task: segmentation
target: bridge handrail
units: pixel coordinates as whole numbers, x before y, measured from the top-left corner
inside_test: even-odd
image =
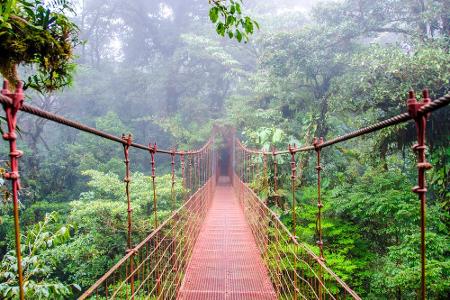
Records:
[[[142,241],[130,251],[122,258],[112,267],[99,279],[87,290],[77,299],[79,300],[83,300],[93,295],[93,294],[98,288],[102,286],[113,273],[117,271],[136,253],[140,250],[151,240],[165,227],[179,215],[183,209],[185,209],[192,201],[194,199],[208,187],[215,178],[210,178],[207,182],[194,193],[190,197],[184,204],[175,211],[163,222],[154,230]],[[134,274],[130,274],[127,276],[134,276]]]
[[[249,192],[257,199],[258,199],[259,203],[264,209],[268,211],[271,216],[278,224],[284,232],[294,244],[300,247],[307,252],[308,256],[309,255],[337,282],[355,299],[361,299],[343,280],[330,269],[327,266],[306,244],[300,243],[297,239],[289,230],[286,226],[280,219],[276,213],[268,207],[266,203],[257,195],[253,189],[252,189],[246,184],[240,180],[238,176],[234,174],[235,177],[247,190]]]
[[[411,190],[418,195],[420,204],[421,274],[421,298],[426,299],[426,245],[425,241],[426,229],[426,220],[425,216],[426,206],[426,192],[427,194],[425,171],[431,169],[432,165],[426,160],[426,128],[431,112],[444,107],[450,104],[450,95],[449,93],[433,101],[429,98],[429,91],[425,89],[422,93],[422,101],[417,100],[414,91],[410,91],[406,102],[407,112],[395,116],[337,137],[324,141],[322,137],[315,137],[312,144],[298,148],[296,145],[289,145],[287,150],[277,151],[273,148],[272,151],[251,149],[245,145],[239,140],[235,138],[235,156],[239,156],[240,161],[235,166],[235,171],[245,184],[259,179],[255,176],[255,165],[257,169],[260,159],[256,160],[256,164],[254,158],[259,156],[263,156],[264,171],[267,177],[267,157],[271,156],[273,160],[274,180],[274,189],[276,195],[278,190],[277,174],[278,166],[277,155],[290,154],[290,159],[291,178],[292,206],[293,235],[295,238],[297,229],[296,222],[296,195],[297,165],[296,154],[300,152],[315,151],[317,156],[316,162],[317,178],[317,204],[318,210],[316,224],[316,233],[320,239],[317,242],[320,252],[319,259],[324,259],[323,252],[322,227],[321,224],[323,203],[321,201],[321,171],[323,168],[321,164],[321,150],[326,147],[374,132],[392,126],[406,122],[410,120],[414,120],[416,126],[417,143],[412,147],[417,156],[417,185]],[[279,195],[274,198],[279,206]],[[265,176],[265,185],[268,185],[268,180]]]
[[[20,182],[19,159],[24,153],[17,149],[17,128],[18,112],[21,111],[66,126],[115,142],[123,146],[125,169],[125,193],[127,201],[127,253],[119,262],[118,267],[129,259],[132,269],[134,260],[129,258],[141,248],[134,248],[131,241],[132,233],[132,204],[129,187],[131,179],[129,152],[130,147],[148,151],[151,156],[153,203],[154,218],[155,222],[154,228],[163,228],[157,224],[157,201],[155,179],[155,153],[170,155],[172,168],[171,192],[172,212],[176,209],[177,196],[175,190],[175,157],[180,156],[182,179],[183,187],[187,187],[193,194],[190,199],[195,198],[202,189],[202,185],[215,175],[214,167],[216,158],[213,147],[215,133],[214,129],[208,141],[199,149],[187,151],[173,149],[169,150],[159,149],[156,144],[143,145],[133,142],[131,135],[123,135],[119,137],[61,116],[24,103],[23,84],[19,83],[14,92],[10,92],[8,80],[4,80],[3,87],[0,92],[0,102],[5,112],[5,120],[7,124],[7,130],[2,135],[3,139],[9,142],[10,150],[10,171],[4,174],[4,178],[11,181],[12,191],[15,238],[19,292],[19,299],[23,300],[25,295],[21,253],[19,209],[19,198]],[[188,161],[189,174],[185,173],[185,159]],[[178,215],[174,214],[169,221]],[[190,182],[185,182],[188,177]]]

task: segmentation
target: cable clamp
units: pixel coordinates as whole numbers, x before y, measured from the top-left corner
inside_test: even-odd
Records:
[[[19,172],[7,172],[3,174],[3,178],[7,180],[16,180],[20,178]]]

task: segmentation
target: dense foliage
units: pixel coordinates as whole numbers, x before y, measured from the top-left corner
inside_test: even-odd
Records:
[[[50,1],[9,0],[0,2],[0,73],[15,86],[20,79],[18,72],[18,65],[30,65],[36,67],[36,71],[29,75],[26,84],[42,92],[52,91],[67,85],[71,82],[73,67],[73,48],[78,43],[76,26],[69,18],[67,14],[73,11],[69,1]]]
[[[56,17],[48,32],[34,23],[33,36],[57,34],[73,21],[79,29],[82,42],[76,51],[78,68],[72,88],[59,93],[27,93],[31,104],[78,120],[116,135],[132,132],[135,140],[145,143],[157,141],[160,147],[185,149],[200,145],[209,135],[213,124],[235,127],[241,138],[250,146],[268,149],[273,146],[284,149],[288,143],[310,144],[315,136],[329,138],[406,111],[406,94],[409,89],[429,88],[433,99],[447,93],[450,85],[450,5],[448,1],[435,0],[327,1],[310,7],[311,1],[225,1],[171,0],[157,1],[86,0],[73,3],[74,16],[65,18],[66,8],[49,9],[46,5],[43,13]],[[19,147],[25,154],[21,159],[22,190],[20,195],[25,267],[30,298],[72,298],[89,286],[124,254],[126,242],[126,205],[122,180],[124,169],[122,147],[27,115],[22,115],[20,121],[21,138]],[[365,299],[415,299],[420,282],[419,249],[419,202],[411,190],[416,180],[415,156],[410,148],[415,140],[414,124],[405,124],[323,150],[324,247],[327,264]],[[428,172],[427,250],[428,290],[430,299],[446,299],[450,291],[449,221],[450,205],[450,176],[449,113],[448,109],[433,113],[428,128],[428,158],[435,168]],[[297,192],[300,239],[315,249],[316,194],[314,156],[303,154],[297,158],[300,168]],[[149,153],[133,151],[131,157],[135,243],[151,230],[148,203],[151,191]],[[11,299],[17,294],[10,197],[2,180],[3,202],[0,209],[0,296]],[[288,226],[292,226],[289,157],[279,157],[281,207],[275,207],[273,190],[267,194],[272,207]],[[157,156],[157,165],[160,219],[164,219],[170,210],[170,161]],[[39,11],[45,1],[2,1],[2,25],[9,21],[3,17],[10,2],[19,7],[29,2],[34,8],[15,12],[24,19]],[[56,56],[55,65],[44,71],[43,83],[55,73],[53,67],[68,69],[59,63],[69,64],[72,53],[63,51]],[[1,25],[0,40],[10,37],[10,27]],[[1,147],[2,167],[7,168],[7,148]],[[183,192],[177,178],[177,193],[181,199]],[[41,63],[40,57],[32,56],[32,63]],[[74,44],[69,37],[62,43]],[[17,64],[31,62],[23,58]],[[43,87],[60,87],[53,83]],[[71,24],[67,30],[77,30]],[[224,39],[218,33],[234,39]]]

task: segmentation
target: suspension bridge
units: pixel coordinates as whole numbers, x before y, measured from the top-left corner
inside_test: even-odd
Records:
[[[432,166],[426,159],[426,124],[431,112],[444,107],[450,103],[450,94],[432,101],[427,91],[423,92],[422,102],[417,100],[414,92],[410,92],[406,104],[406,112],[375,124],[326,141],[321,138],[315,138],[312,144],[301,147],[290,145],[284,150],[262,151],[246,147],[231,131],[215,128],[211,137],[199,150],[184,151],[159,149],[156,144],[143,145],[134,142],[131,135],[115,136],[26,104],[21,86],[12,94],[5,80],[0,100],[5,112],[7,129],[3,136],[10,146],[10,170],[3,177],[11,182],[17,264],[17,274],[21,299],[25,299],[25,288],[21,259],[21,243],[19,207],[19,192],[20,188],[19,159],[23,154],[17,147],[17,118],[22,111],[111,141],[123,147],[125,172],[124,187],[124,200],[127,204],[127,250],[123,257],[94,284],[80,295],[79,299],[318,299],[361,299],[358,295],[327,266],[324,248],[321,185],[322,171],[321,152],[324,148],[392,126],[413,120],[417,129],[417,144],[412,148],[417,154],[417,186],[412,189],[417,195],[420,208],[421,252],[421,282],[418,298],[426,299],[425,239],[426,231],[425,211],[426,207],[426,192],[425,171]],[[317,187],[317,219],[316,234],[318,251],[314,251],[298,238],[296,214],[299,164],[298,157],[301,152],[314,152],[316,157]],[[152,198],[148,200],[153,206],[153,230],[137,245],[133,244],[133,197],[130,186],[132,180],[130,162],[133,150],[148,152],[151,169],[151,182]],[[279,156],[289,157],[292,200],[292,225],[288,228],[270,207],[267,201],[269,189],[273,191],[274,202],[279,205]],[[157,154],[170,157],[172,213],[165,221],[158,223],[157,196]],[[176,173],[181,179],[185,194],[181,205],[177,205],[175,191]],[[254,182],[260,182],[258,189]],[[269,181],[269,171],[273,179]]]

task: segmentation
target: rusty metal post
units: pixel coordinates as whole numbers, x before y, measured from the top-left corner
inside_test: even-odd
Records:
[[[296,175],[297,172],[296,168],[295,151],[296,146],[292,147],[289,144],[289,151],[291,155],[291,180],[292,202],[292,212],[293,232],[293,236],[297,239],[297,227],[296,204]],[[294,300],[298,300],[298,284],[297,267],[298,263],[297,261],[298,247],[296,242],[294,253],[295,253],[294,258],[294,290],[295,288],[294,295]]]
[[[193,171],[193,167],[192,169],[193,163],[193,158],[192,154],[190,155],[189,156],[189,195],[190,197],[193,193],[193,177],[192,179]]]
[[[273,182],[274,180],[273,186],[275,205],[281,209],[281,206],[278,195],[278,163],[276,151],[275,147],[272,147],[273,170]],[[281,267],[281,260],[280,255],[277,254],[276,258],[277,264],[277,269],[276,273],[278,282],[276,285],[277,296],[281,296],[282,290],[282,283],[281,279],[283,275]],[[283,249],[278,249],[280,242],[280,236],[279,231],[278,224],[279,223],[275,222],[275,242],[276,252],[279,253]]]
[[[198,175],[198,155],[197,153],[194,157],[194,191],[192,192],[195,192],[198,188],[198,184],[199,180]]]
[[[156,168],[155,155],[157,151],[157,145],[156,143],[153,145],[149,144],[149,151],[151,155],[152,177],[153,202],[154,222],[154,229],[155,231],[158,227],[158,219],[157,204],[156,181]],[[156,269],[156,281],[157,291],[158,295],[160,295],[161,289],[160,280],[159,267],[155,267]],[[155,237],[155,245],[158,245],[159,241],[159,237],[157,234]],[[156,251],[156,257],[155,261],[159,262],[158,261],[158,251]]]
[[[171,188],[172,212],[175,211],[176,207],[176,203],[175,186],[175,149],[173,149],[171,153]]]
[[[175,182],[176,184],[175,177],[175,158],[176,152],[174,148],[171,153],[171,189],[172,207],[172,211],[173,213],[176,209],[176,201]],[[178,261],[177,254],[177,241],[175,237],[172,237],[173,240],[172,245],[172,271],[175,275],[175,281],[177,285],[178,279],[178,270],[177,259]],[[177,215],[173,217],[173,226],[175,227],[178,221],[178,215]],[[177,290],[177,286],[176,285],[175,290]]]
[[[200,188],[201,184],[201,152],[196,155],[197,159],[196,160],[196,172],[197,172],[196,176],[197,180],[196,191]]]
[[[197,191],[202,185],[203,178],[202,175],[203,169],[202,165],[203,161],[203,152],[199,152],[198,157],[198,184]]]
[[[274,196],[276,205],[281,209],[283,209],[281,206],[280,199],[278,195],[278,163],[276,151],[274,147],[272,149],[272,153],[274,169]]]
[[[185,168],[185,155],[183,150],[180,155],[181,174],[182,179],[182,183],[183,195],[186,188]]]
[[[267,206],[267,201],[269,193],[269,180],[268,167],[268,163],[267,154],[264,153],[263,156],[263,161],[264,183],[264,187],[266,194],[264,201]]]
[[[409,99],[407,100],[408,112],[415,122],[417,131],[417,144],[413,145],[413,150],[417,153],[418,185],[412,189],[418,195],[420,202],[420,216],[421,220],[420,224],[421,230],[421,299],[426,300],[426,241],[425,237],[426,231],[426,194],[427,190],[426,183],[425,172],[433,167],[431,165],[426,159],[426,125],[429,115],[419,114],[418,112],[421,107],[431,102],[428,90],[423,90],[423,102],[418,102],[413,91],[409,91]]]
[[[249,187],[252,181],[252,157],[250,153],[247,153],[247,182]]]
[[[246,157],[244,149],[242,149],[243,161],[243,182],[245,185],[246,179]]]
[[[149,149],[151,156],[151,166],[152,176],[151,174],[152,182],[153,202],[154,226],[155,231],[158,226],[157,203],[156,182],[156,174],[155,159],[155,155],[157,151],[157,145],[156,143],[153,145],[149,144]]]
[[[132,138],[131,135],[125,135],[125,134],[121,136],[125,143],[123,144],[125,161],[124,159],[125,167],[125,178],[124,178],[126,194],[127,204],[127,210],[128,216],[127,220],[128,222],[127,245],[128,249],[131,249],[131,245],[132,243],[131,239],[132,231],[132,212],[130,192],[130,184],[131,180],[130,171],[129,163],[130,165],[129,154],[129,148],[132,142]]]
[[[21,250],[19,211],[19,200],[18,195],[20,188],[19,159],[23,154],[23,152],[17,149],[17,142],[16,144],[17,136],[16,132],[17,118],[17,113],[23,105],[24,96],[21,82],[16,89],[15,93],[10,93],[8,81],[5,80],[3,84],[2,95],[9,97],[12,101],[12,105],[3,105],[6,117],[8,132],[3,134],[3,139],[9,142],[10,150],[10,165],[11,171],[4,174],[4,179],[11,181],[12,189],[15,239],[17,266],[17,271],[19,287],[19,296],[20,300],[24,300],[24,287],[23,274]]]
[[[317,217],[316,230],[318,238],[317,244],[319,248],[320,252],[319,259],[324,262],[323,246],[322,229],[322,212],[323,204],[321,198],[321,173],[322,169],[321,160],[321,146],[323,143],[323,138],[315,138],[313,144],[316,154],[317,185],[317,202],[318,212]],[[324,283],[323,276],[323,271],[321,266],[319,266],[319,279],[320,281],[318,286],[319,290],[319,300],[322,300],[323,294],[322,284]]]
[[[267,201],[269,193],[269,186],[268,175],[269,177],[268,170],[267,156],[264,152],[262,159],[263,159],[263,190],[265,190],[266,195],[264,199],[263,200],[266,205],[268,205]],[[269,213],[265,210],[263,210],[263,219],[267,221],[264,222],[266,228],[265,229],[264,233],[265,237],[265,257],[266,255],[268,260],[269,258],[269,248],[268,250],[270,236],[269,229],[270,220]]]
[[[132,143],[132,136],[123,134],[122,139],[124,142],[123,146],[125,159],[124,161],[126,169],[125,170],[125,178],[124,178],[126,194],[127,202],[127,220],[128,224],[127,237],[127,248],[126,253],[132,253],[130,260],[130,274],[132,274],[130,279],[131,295],[134,295],[134,252],[132,248],[132,212],[133,210],[131,205],[130,186],[131,179],[130,170],[129,149]],[[131,298],[134,299],[134,296]]]

